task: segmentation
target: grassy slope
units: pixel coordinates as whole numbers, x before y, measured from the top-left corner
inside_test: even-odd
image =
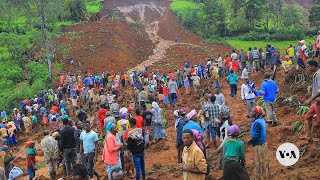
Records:
[[[281,55],[285,55],[286,50],[289,45],[291,44],[294,46],[296,45],[298,40],[288,41],[244,41],[233,39],[230,39],[226,40],[228,44],[237,49],[241,49],[248,50],[249,47],[254,47],[261,48],[265,49],[266,45],[269,44],[280,49]],[[307,38],[305,39],[308,46],[311,41],[313,44],[316,38]]]

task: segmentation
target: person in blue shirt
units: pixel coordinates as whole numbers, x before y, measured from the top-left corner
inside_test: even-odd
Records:
[[[254,159],[253,161],[254,165],[253,179],[270,179],[269,166],[267,147],[265,143],[266,141],[266,134],[267,136],[266,128],[266,124],[263,118],[264,113],[262,108],[258,106],[256,106],[251,109],[250,114],[250,119],[253,119],[251,127],[251,138],[247,143],[248,145],[252,145],[254,150]]]
[[[233,70],[230,70],[230,75],[228,75],[227,80],[227,81],[230,85],[231,97],[234,98],[235,98],[235,97],[237,93],[237,82],[239,81],[238,77],[234,72]]]
[[[270,126],[275,126],[279,125],[278,122],[275,111],[275,106],[276,96],[279,91],[279,90],[278,86],[276,82],[270,79],[271,78],[270,74],[265,74],[264,77],[264,81],[261,85],[261,89],[260,91],[256,91],[256,94],[260,96],[263,96],[263,100],[264,100],[267,118],[268,118],[267,121],[268,122]]]
[[[196,110],[193,110],[186,115],[189,120],[187,124],[184,126],[183,130],[188,130],[186,129],[195,130],[199,131],[199,132],[203,137],[204,133],[204,132],[200,125],[197,123],[197,119],[196,114],[197,116]]]
[[[87,86],[88,88],[90,80],[90,79],[91,78],[87,77],[84,79],[84,83],[86,87]]]
[[[3,110],[1,113],[1,117],[2,121],[6,122],[7,120],[7,116],[6,111]]]

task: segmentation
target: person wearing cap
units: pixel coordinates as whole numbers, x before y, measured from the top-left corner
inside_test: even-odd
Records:
[[[288,55],[285,56],[285,61],[283,63],[283,67],[285,71],[286,72],[290,71],[292,69],[293,63],[292,61]]]
[[[178,120],[176,128],[177,134],[176,145],[178,153],[178,163],[181,163],[182,161],[182,153],[184,145],[183,143],[182,136],[183,129],[184,127],[188,122],[189,121],[187,117],[186,116],[186,109],[184,107],[179,110],[179,112],[180,118],[176,120]]]
[[[227,130],[228,135],[229,139],[225,142],[223,153],[224,151],[224,160],[223,175],[223,179],[231,179],[244,180],[248,180],[250,179],[247,171],[245,167],[245,147],[244,143],[239,137],[239,129],[237,125],[231,125]]]
[[[250,82],[249,78],[245,78],[244,81],[244,82],[241,86],[241,98],[244,102],[245,101],[248,112],[249,114],[251,110],[256,104],[255,99],[256,96],[255,93],[255,85],[251,80]]]
[[[29,177],[30,180],[31,180],[35,177],[36,163],[36,150],[34,146],[35,146],[35,143],[33,141],[29,141],[25,143],[27,148],[26,155],[26,164]]]
[[[40,145],[44,153],[45,162],[48,168],[49,173],[51,180],[55,180],[56,178],[56,174],[58,166],[59,156],[59,150],[58,141],[56,141],[53,137],[49,135],[49,131],[45,130],[43,133],[44,137],[41,141]]]
[[[251,109],[249,118],[252,119],[251,132],[251,139],[246,143],[249,145],[253,146],[254,156],[254,161],[253,159],[254,166],[253,179],[270,179],[268,152],[266,144],[266,139],[267,135],[265,119],[264,121],[263,117],[264,113],[262,108],[258,106],[256,106]]]
[[[299,53],[302,58],[304,62],[305,63],[306,63],[307,57],[307,46],[304,44],[306,44],[305,40],[303,40],[299,41],[299,42],[301,46],[300,47]]]

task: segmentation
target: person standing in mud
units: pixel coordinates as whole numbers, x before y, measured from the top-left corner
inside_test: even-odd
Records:
[[[183,179],[186,180],[204,180],[206,176],[207,170],[207,165],[205,157],[202,151],[198,146],[193,139],[193,134],[192,130],[184,130],[182,136],[185,147],[184,147],[182,155],[182,163],[178,165],[179,169],[183,172]]]
[[[56,174],[58,166],[59,156],[60,151],[59,150],[58,141],[56,141],[53,137],[49,135],[49,131],[45,130],[43,133],[44,137],[41,141],[41,148],[43,149],[44,153],[45,161],[47,165],[51,180],[55,180],[56,178]]]
[[[244,82],[241,86],[241,97],[243,101],[245,101],[248,112],[249,114],[251,110],[256,104],[255,101],[255,86],[253,82],[251,82],[247,77],[246,79],[245,77]]]
[[[275,106],[276,96],[279,91],[279,90],[278,86],[276,82],[272,80],[270,74],[265,74],[264,77],[264,81],[261,85],[261,90],[256,92],[257,95],[262,95],[265,104],[267,119],[268,117],[267,121],[269,124],[269,126],[279,126],[275,111]]]
[[[312,73],[313,73],[312,90],[312,95],[309,99],[305,101],[305,104],[308,105],[312,103],[313,101],[313,103],[308,111],[305,116],[305,117],[307,121],[307,137],[303,137],[303,138],[307,138],[310,142],[312,139],[312,131],[311,133],[312,127],[312,120],[315,114],[316,116],[317,122],[317,126],[319,129],[320,121],[320,72],[318,62],[314,60],[312,60],[307,62],[308,66],[308,70]]]
[[[188,122],[189,121],[187,117],[186,116],[186,110],[185,108],[181,108],[178,114],[182,116],[178,119],[178,122],[176,127],[177,135],[176,144],[178,152],[178,163],[182,163],[182,153],[184,146],[182,138],[183,129],[184,127]]]
[[[253,160],[254,166],[253,179],[260,180],[269,180],[270,178],[270,171],[269,166],[268,151],[266,143],[266,139],[267,135],[266,126],[265,120],[262,118],[264,113],[262,108],[258,106],[256,106],[251,109],[250,113],[249,118],[252,119],[251,132],[251,138],[247,143],[248,145],[252,145],[254,150],[254,162]]]
[[[128,132],[128,136],[127,149],[132,153],[133,157],[133,161],[135,166],[136,174],[136,180],[140,180],[140,175],[142,175],[142,179],[144,180],[146,179],[145,175],[145,143],[143,135],[142,129],[136,127],[136,119],[134,118],[130,118],[129,120],[131,128],[133,128]]]
[[[179,92],[178,88],[177,83],[176,83],[174,78],[171,78],[168,85],[169,95],[171,103],[171,107],[174,108],[176,103],[178,99],[178,96],[177,95]]]
[[[69,179],[71,179],[71,164],[73,168],[76,163],[77,154],[75,137],[74,136],[75,128],[69,125],[69,119],[67,118],[63,118],[62,121],[64,126],[60,131],[60,139],[61,147],[63,150],[63,154],[66,165],[66,170],[68,178]]]
[[[81,132],[80,137],[81,142],[80,143],[80,158],[79,158],[83,165],[85,165],[88,171],[89,176],[92,178],[93,178],[94,172],[94,163],[95,163],[97,159],[98,147],[98,141],[99,139],[97,133],[92,130],[91,131],[90,122],[88,121],[83,122],[83,124],[85,129],[86,130]],[[100,178],[99,174],[98,176],[98,180]]]

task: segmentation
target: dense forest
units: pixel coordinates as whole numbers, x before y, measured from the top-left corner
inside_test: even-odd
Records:
[[[171,4],[171,8],[187,27],[193,31],[209,40],[214,41],[222,37],[237,37],[243,40],[295,40],[314,35],[320,27],[320,0],[316,0],[311,10],[302,9],[302,7],[294,4],[290,5],[284,4],[282,0],[182,0],[176,0]]]
[[[53,43],[54,39],[63,35],[59,26],[72,24],[87,20],[91,13],[97,13],[101,8],[100,4],[101,0],[0,0],[0,66],[1,70],[0,75],[0,110],[8,110],[16,105],[21,99],[30,97],[38,94],[42,91],[48,89],[47,85],[51,78],[48,68],[48,60],[55,62],[55,52],[64,48]],[[60,67],[59,64],[54,64],[54,66]]]

